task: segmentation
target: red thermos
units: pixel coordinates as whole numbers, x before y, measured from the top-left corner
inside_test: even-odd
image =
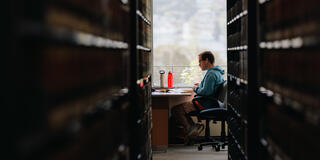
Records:
[[[173,86],[173,77],[171,72],[169,70],[168,75],[168,88],[172,88]]]

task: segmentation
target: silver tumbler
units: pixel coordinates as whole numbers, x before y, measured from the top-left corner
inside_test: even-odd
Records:
[[[164,88],[165,84],[165,71],[163,70],[161,70],[159,71],[160,75],[160,87],[163,88]]]

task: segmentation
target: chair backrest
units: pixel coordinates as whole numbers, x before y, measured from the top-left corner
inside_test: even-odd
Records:
[[[218,90],[218,94],[217,96],[218,100],[224,104],[224,108],[225,107],[227,106],[225,105],[227,102],[227,81],[226,81],[222,84],[221,84]]]

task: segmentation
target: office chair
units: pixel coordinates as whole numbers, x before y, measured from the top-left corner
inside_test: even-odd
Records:
[[[213,106],[213,108],[201,110],[201,111],[190,112],[189,115],[192,116],[197,116],[198,120],[198,121],[205,120],[206,124],[205,131],[205,142],[201,143],[198,147],[198,150],[202,150],[203,146],[210,145],[217,151],[220,151],[220,147],[225,148],[225,147],[228,143],[226,137],[225,127],[225,123],[227,119],[228,113],[226,107],[226,102],[227,86],[227,82],[223,82],[218,89],[218,93],[216,97],[214,97],[218,99],[219,106]],[[220,121],[221,121],[221,136],[220,140],[212,140],[210,137],[210,128],[209,123],[212,119],[213,122]]]

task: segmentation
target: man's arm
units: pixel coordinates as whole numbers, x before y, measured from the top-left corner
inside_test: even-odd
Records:
[[[195,93],[200,94],[198,95],[208,96],[212,95],[214,91],[214,86],[217,78],[215,74],[208,74],[203,81],[203,85],[201,85],[197,87],[194,89]]]

